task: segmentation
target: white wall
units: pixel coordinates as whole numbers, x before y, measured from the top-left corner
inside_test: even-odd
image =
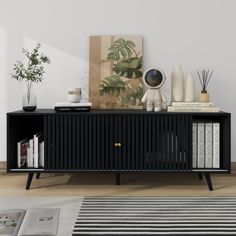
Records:
[[[181,64],[186,74],[190,73],[197,79],[196,70],[203,68],[209,68],[215,71],[209,89],[211,99],[224,110],[232,113],[232,153],[236,152],[235,143],[236,120],[234,115],[236,110],[235,104],[236,98],[236,93],[234,89],[236,77],[235,73],[236,53],[236,16],[235,12],[236,6],[236,0],[49,0],[14,0],[0,0],[0,109],[1,114],[0,125],[0,160],[6,160],[5,147],[5,112],[20,109],[23,90],[23,84],[11,79],[9,75],[16,60],[21,58],[20,50],[22,47],[31,48],[38,42],[42,43],[44,52],[50,56],[52,63],[48,66],[44,83],[34,86],[38,97],[38,108],[53,108],[56,101],[65,101],[67,87],[80,86],[84,88],[84,97],[87,98],[89,35],[116,34],[139,34],[143,36],[144,42],[144,67],[160,66],[166,72],[168,80],[165,86],[165,92],[170,93],[170,75],[174,64]],[[232,160],[236,161],[236,157],[232,156]]]

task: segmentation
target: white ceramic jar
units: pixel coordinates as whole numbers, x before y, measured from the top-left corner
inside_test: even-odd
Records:
[[[184,101],[184,74],[181,67],[181,66],[176,65],[178,66],[175,66],[172,72],[171,79],[171,95],[172,101],[175,101],[179,102]]]
[[[81,88],[69,88],[68,91],[68,101],[72,103],[76,103],[80,102],[81,98]]]
[[[185,101],[188,102],[194,102],[195,100],[195,84],[194,80],[191,75],[188,75],[185,82]]]

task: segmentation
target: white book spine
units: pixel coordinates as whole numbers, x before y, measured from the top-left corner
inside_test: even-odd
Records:
[[[175,107],[180,107],[178,106],[183,107],[185,106],[190,107],[214,107],[214,103],[208,102],[172,102],[171,105]]]
[[[193,123],[192,132],[192,168],[197,168],[197,123]]]
[[[220,168],[220,124],[218,123],[213,123],[213,168]]]
[[[204,168],[205,146],[204,127],[204,123],[198,123],[198,136],[197,140],[198,144],[197,155],[197,168]]]
[[[18,142],[17,145],[17,167],[20,168],[21,166],[21,142]]]
[[[38,145],[38,138],[35,134],[34,137],[34,159],[33,157],[34,161],[34,168],[38,168],[38,152],[39,154]]]
[[[211,123],[205,123],[205,168],[213,168],[213,124]]]
[[[167,109],[168,112],[219,112],[220,110],[220,108],[218,107],[190,107],[184,106],[180,107],[176,106],[168,106]]]
[[[44,167],[44,140],[42,143],[42,158],[41,156],[42,167]]]
[[[34,149],[33,144],[33,139],[30,139],[29,144],[29,149],[30,147],[29,153],[30,151],[29,158],[29,166],[27,167],[33,167],[34,166],[33,159],[33,147]]]

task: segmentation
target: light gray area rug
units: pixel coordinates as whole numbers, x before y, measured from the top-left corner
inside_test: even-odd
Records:
[[[42,208],[60,208],[60,213],[58,231],[58,236],[71,236],[72,234],[73,226],[76,219],[76,217],[80,208],[82,200],[82,198],[68,197],[9,197],[1,197],[0,200],[0,209],[19,209]]]
[[[100,235],[150,235],[236,235],[236,197],[86,197],[83,200],[73,231],[73,235],[81,235],[85,236]]]

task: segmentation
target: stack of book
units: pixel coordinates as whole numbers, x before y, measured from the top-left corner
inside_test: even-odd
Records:
[[[220,123],[216,122],[204,121],[195,121],[193,122],[192,139],[193,143],[192,150],[193,154],[192,155],[192,167],[195,168],[220,168]]]
[[[220,108],[215,106],[214,103],[210,102],[172,102],[171,106],[168,106],[167,109],[168,112],[219,112],[220,110]]]
[[[72,103],[68,102],[58,102],[55,107],[55,111],[63,112],[76,111],[90,111],[91,109],[92,104],[89,102]]]
[[[43,134],[40,132],[36,134],[35,134],[32,139],[25,139],[17,143],[17,167],[20,168],[35,168],[44,167],[44,138]]]

